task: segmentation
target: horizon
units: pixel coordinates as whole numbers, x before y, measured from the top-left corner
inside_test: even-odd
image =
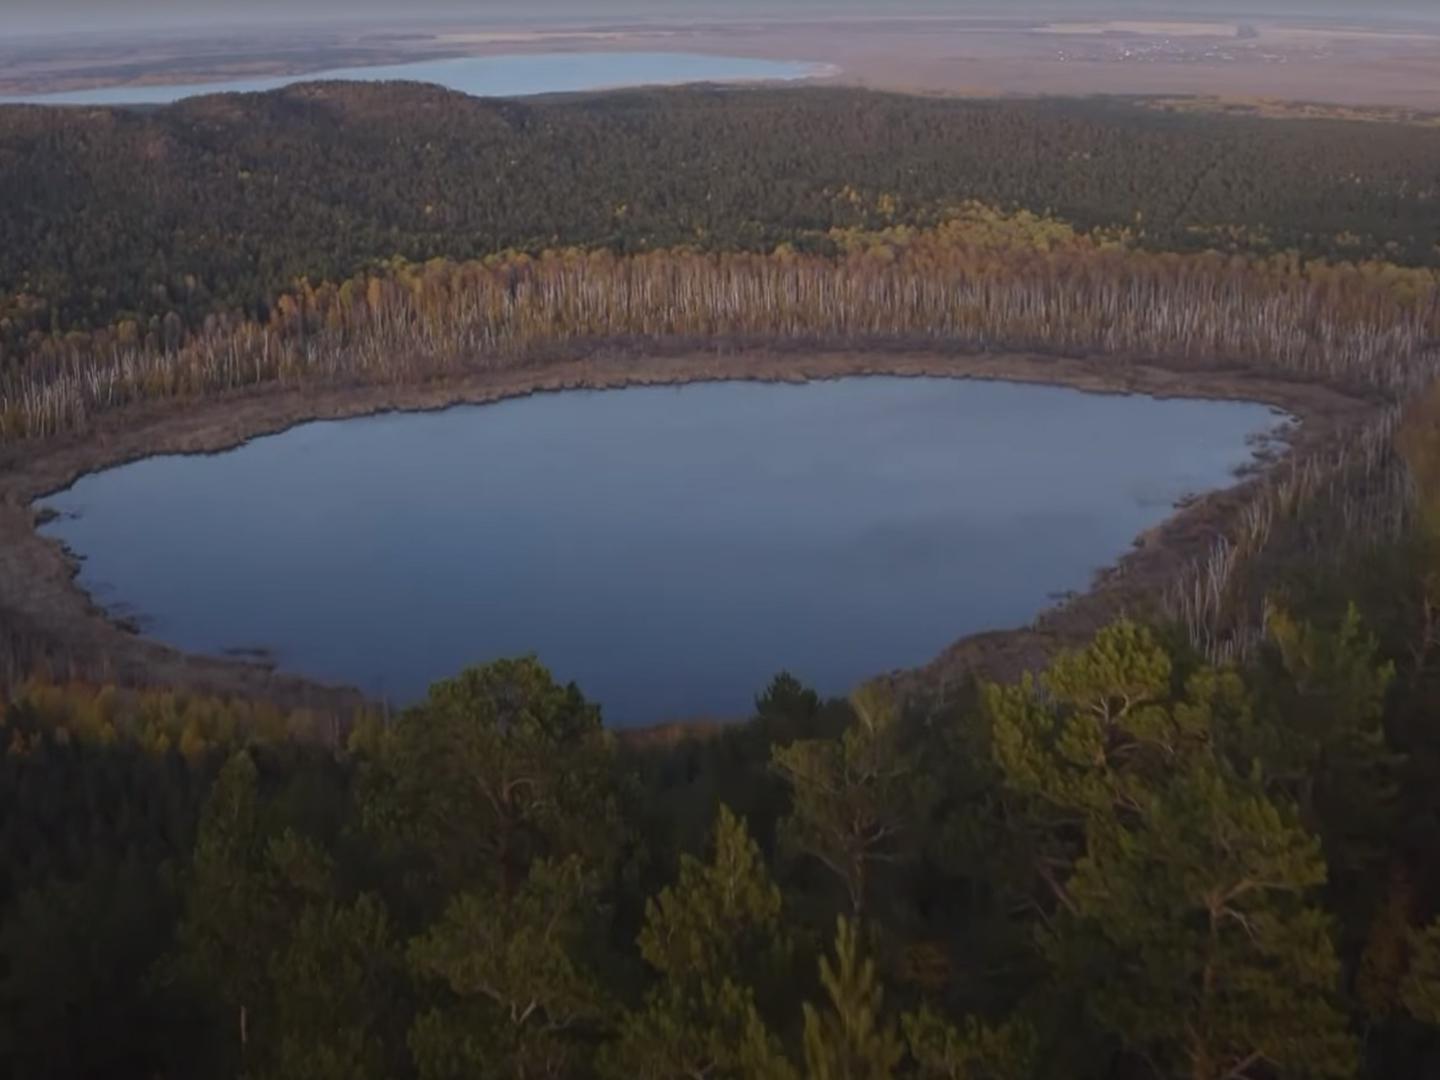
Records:
[[[599,24],[630,20],[737,19],[811,17],[828,12],[847,17],[1002,17],[1024,19],[1084,15],[1088,17],[1164,17],[1178,20],[1296,18],[1362,25],[1407,22],[1440,22],[1440,11],[1427,0],[1389,0],[1383,5],[1359,8],[1352,0],[1264,0],[1260,4],[1223,0],[1187,4],[1176,0],[1020,0],[902,0],[878,5],[874,0],[608,0],[601,4],[572,0],[528,0],[523,5],[504,0],[430,0],[398,9],[392,0],[358,0],[297,4],[283,0],[251,0],[242,13],[220,0],[7,0],[6,29],[14,36],[81,38],[118,31],[194,33],[198,31],[262,30],[268,27],[398,25],[443,21],[496,25]]]

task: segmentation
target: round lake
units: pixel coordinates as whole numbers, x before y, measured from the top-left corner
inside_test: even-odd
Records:
[[[828,73],[830,69],[822,64],[669,52],[570,52],[464,57],[326,70],[312,73],[187,84],[98,87],[36,95],[0,96],[0,104],[107,105],[163,105],[202,94],[272,91],[296,83],[333,80],[372,81],[404,80],[431,83],[475,96],[504,97],[595,90],[628,86],[799,79]]]
[[[783,668],[826,693],[843,693],[865,676],[925,662],[962,634],[1025,623],[1063,591],[1082,588],[1185,495],[1224,486],[1252,457],[1250,437],[1276,427],[1274,411],[1258,404],[1099,395],[1049,387],[949,379],[863,377],[798,385],[739,382],[541,395],[489,405],[307,424],[215,456],[160,456],[92,475],[41,503],[61,515],[43,528],[84,557],[79,583],[115,613],[138,615],[147,634],[194,652],[264,651],[285,669],[356,686],[403,704],[467,664],[534,651],[564,680],[575,680],[617,726],[700,716],[742,717],[771,676]]]

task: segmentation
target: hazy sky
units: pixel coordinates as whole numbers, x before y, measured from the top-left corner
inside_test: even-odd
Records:
[[[702,14],[706,16],[841,12],[848,14],[951,13],[959,14],[991,12],[1013,15],[1035,12],[1079,15],[1140,12],[1200,16],[1222,13],[1231,16],[1272,13],[1311,14],[1362,23],[1386,16],[1414,19],[1440,17],[1440,0],[1213,0],[413,0],[103,0],[0,0],[0,31],[8,33],[92,32],[112,28],[196,27],[205,25],[370,20],[400,21],[422,15],[491,22],[592,21],[629,17]]]

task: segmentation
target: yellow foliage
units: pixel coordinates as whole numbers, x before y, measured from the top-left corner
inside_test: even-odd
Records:
[[[167,690],[122,690],[115,687],[73,683],[59,685],[33,681],[19,686],[5,710],[8,716],[20,710],[33,719],[38,719],[55,740],[107,746],[126,739],[159,756],[177,748],[194,765],[213,753],[227,753],[236,746],[248,743],[277,743],[294,739],[311,739],[332,734],[332,721],[308,710],[287,711],[265,702],[242,699],[220,699]],[[21,730],[12,730],[8,753],[28,753],[32,747]]]

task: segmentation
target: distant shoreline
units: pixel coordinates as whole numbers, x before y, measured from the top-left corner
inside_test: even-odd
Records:
[[[784,11],[683,19],[645,18],[597,23],[578,15],[570,25],[489,25],[460,21],[278,27],[163,35],[70,46],[64,37],[0,46],[0,94],[13,97],[120,86],[146,87],[278,77],[299,81],[330,70],[403,64],[433,60],[534,54],[660,51],[831,65],[830,71],[808,80],[908,93],[971,96],[1189,96],[1237,102],[1284,101],[1322,105],[1440,112],[1440,22],[1368,20],[1360,13],[1309,18],[1296,15],[1212,16],[1054,21],[1017,10],[965,15],[863,14],[829,18]]]
[[[864,375],[952,377],[1053,385],[1091,392],[1249,401],[1280,408],[1300,421],[1290,436],[1290,454],[1317,448],[1376,414],[1376,404],[1323,386],[1258,377],[1236,370],[1192,371],[1106,359],[1086,360],[1022,354],[948,354],[932,351],[783,351],[758,349],[727,354],[625,355],[543,363],[408,386],[361,385],[251,391],[201,403],[174,403],[129,409],[98,418],[88,434],[7,447],[0,454],[0,615],[16,616],[77,659],[122,684],[161,685],[211,694],[257,697],[284,705],[347,713],[367,702],[359,691],[320,683],[243,660],[193,655],[137,635],[99,609],[75,581],[77,565],[58,543],[39,535],[33,500],[67,487],[86,474],[159,454],[214,454],[306,422],[488,403],[539,393],[736,380],[797,382]],[[903,683],[932,684],[971,674],[1003,680],[1042,663],[1056,648],[1082,640],[1095,628],[1155,597],[1189,563],[1207,553],[1216,534],[1239,513],[1262,471],[1196,499],[1146,534],[1084,593],[1043,613],[1029,627],[994,630],[963,637],[921,668],[888,674]]]
[[[141,79],[117,83],[96,80],[93,84],[38,93],[12,94],[0,88],[0,105],[56,107],[161,107],[198,97],[232,93],[269,93],[313,82],[409,81],[432,84],[477,97],[522,98],[564,94],[606,93],[613,90],[659,88],[704,84],[732,86],[802,83],[836,79],[841,70],[835,64],[669,51],[561,50],[515,54],[436,56],[408,59],[394,64],[370,64],[290,72],[226,74],[214,79]],[[683,58],[686,63],[715,64],[715,71],[698,70],[691,75],[662,68],[627,80],[618,72],[582,86],[528,87],[516,92],[453,84],[435,66],[491,63],[493,67],[529,59],[548,62],[558,80],[567,73],[555,73],[556,61],[572,56],[663,59]],[[770,71],[743,71],[744,67],[769,66]],[[483,71],[476,72],[479,84],[488,82]],[[461,76],[454,83],[467,82]]]

